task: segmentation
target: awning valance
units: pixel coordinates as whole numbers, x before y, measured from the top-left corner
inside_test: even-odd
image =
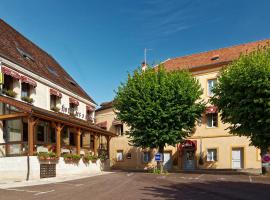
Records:
[[[218,108],[215,106],[209,106],[211,107],[207,107],[205,111],[206,114],[213,113],[217,113],[218,112]]]
[[[21,76],[21,81],[25,83],[27,83],[33,86],[34,87],[38,86],[37,85],[37,83],[33,80],[25,76]]]
[[[76,105],[77,107],[79,105],[79,101],[75,99],[70,97],[69,100],[69,102]]]
[[[15,71],[8,68],[4,66],[2,66],[1,69],[2,73],[6,74],[7,75],[11,76],[16,79],[21,79],[21,78],[20,74]]]
[[[95,108],[89,105],[86,105],[86,110],[92,112],[96,109]]]
[[[122,125],[122,122],[120,120],[116,120],[114,119],[112,123],[114,126],[121,125]]]
[[[56,97],[62,98],[62,93],[61,93],[58,91],[54,89],[50,88],[50,94],[53,95],[58,96]]]

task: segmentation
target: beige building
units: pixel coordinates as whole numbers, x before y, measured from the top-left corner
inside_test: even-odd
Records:
[[[208,103],[207,108],[203,114],[199,123],[197,123],[193,134],[183,144],[179,144],[175,146],[166,146],[164,156],[164,164],[167,169],[178,169],[182,170],[203,169],[261,169],[261,163],[259,150],[254,147],[249,145],[249,139],[245,137],[241,137],[230,135],[226,129],[227,125],[222,123],[217,108]],[[265,40],[211,51],[167,60],[163,64],[166,70],[171,71],[181,69],[188,69],[199,81],[203,89],[203,93],[202,97],[207,103],[212,94],[212,90],[221,69],[237,58],[241,55],[255,50],[258,46],[267,45],[270,40]],[[145,169],[156,164],[153,159],[155,152],[148,149],[137,148],[130,145],[128,137],[125,133],[129,128],[118,121],[112,107],[112,102],[102,104],[100,109],[96,110],[96,122],[103,126],[107,130],[117,133],[118,137],[112,138],[111,142],[110,155],[112,168],[133,169]]]

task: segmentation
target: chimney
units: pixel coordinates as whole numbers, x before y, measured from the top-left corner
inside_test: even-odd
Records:
[[[147,64],[144,62],[142,62],[142,71],[145,71],[147,68]]]

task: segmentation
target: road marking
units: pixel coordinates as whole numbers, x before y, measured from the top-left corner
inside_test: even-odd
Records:
[[[48,193],[56,191],[54,190],[49,190],[51,191],[40,192],[33,195],[37,196],[43,194],[47,194]]]
[[[249,182],[252,183],[252,178],[253,177],[249,176]]]
[[[205,175],[203,174],[199,175],[199,176],[194,179],[198,179],[197,180],[199,179],[203,176]]]
[[[79,184],[65,183],[53,183],[55,184],[68,185],[78,187],[83,185],[85,184]]]
[[[54,191],[56,190],[44,191],[36,191],[30,190],[16,189],[10,188],[12,189],[5,189],[3,190],[13,191],[20,192],[35,193],[34,195],[39,195],[49,193]]]
[[[134,173],[128,173],[127,175],[128,177],[134,175]]]

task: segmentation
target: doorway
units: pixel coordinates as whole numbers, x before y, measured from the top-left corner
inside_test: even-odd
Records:
[[[232,169],[240,169],[244,168],[244,148],[232,148],[231,156],[232,160],[231,159],[232,165]]]
[[[183,157],[183,169],[186,170],[195,170],[195,150],[193,149],[184,149],[183,152],[184,150],[183,154],[184,152]]]
[[[171,170],[172,166],[172,156],[171,152],[164,152],[163,156],[164,162],[163,161],[164,169],[169,170]]]

